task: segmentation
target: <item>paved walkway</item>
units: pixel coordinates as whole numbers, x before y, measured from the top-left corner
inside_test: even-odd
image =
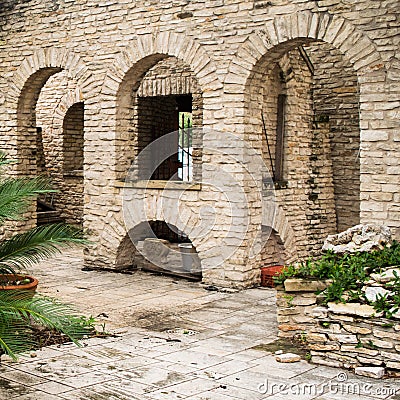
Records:
[[[278,400],[289,399],[301,400],[400,399],[400,384],[394,380],[381,381],[357,377],[350,373],[332,368],[315,366],[303,361],[292,364],[277,363],[273,354],[253,348],[257,345],[269,343],[276,339],[275,305],[275,290],[262,288],[233,293],[226,293],[207,291],[202,284],[139,272],[132,275],[125,275],[106,272],[82,272],[82,254],[75,251],[35,267],[32,271],[40,280],[39,290],[76,305],[79,310],[86,315],[99,316],[99,324],[105,323],[106,330],[119,334],[114,338],[93,338],[85,341],[84,347],[78,348],[72,345],[52,346],[23,357],[17,362],[3,361],[0,371],[0,399],[43,400],[150,400],[163,399],[216,400],[239,399],[245,400],[262,399]]]

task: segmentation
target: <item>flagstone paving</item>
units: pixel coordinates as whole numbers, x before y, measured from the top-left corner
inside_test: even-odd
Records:
[[[103,323],[108,332],[115,333],[116,337],[87,339],[80,348],[70,344],[49,347],[21,357],[17,363],[4,359],[0,368],[0,399],[41,400],[153,400],[161,399],[218,400],[236,399],[249,400],[283,400],[400,399],[400,383],[394,379],[378,380],[362,378],[341,370],[313,365],[303,361],[292,364],[278,363],[272,354],[253,348],[257,345],[269,343],[277,338],[274,289],[259,288],[236,292],[209,291],[201,284],[138,271],[130,275],[96,271],[82,271],[82,255],[80,251],[73,251],[33,268],[32,272],[40,281],[39,291],[62,299],[75,305],[82,314],[98,317],[100,331]]]

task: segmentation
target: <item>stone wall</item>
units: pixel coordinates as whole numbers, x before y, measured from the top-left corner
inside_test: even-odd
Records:
[[[315,112],[312,98],[313,78],[309,67],[298,49],[294,49],[273,62],[267,59],[265,65],[261,65],[253,77],[251,99],[253,103],[263,102],[261,123],[257,128],[260,132],[264,162],[273,174],[276,169],[277,115],[278,94],[286,95],[284,110],[284,132],[282,157],[283,161],[282,177],[275,179],[275,185],[277,201],[282,207],[298,238],[298,257],[306,257],[310,254],[317,254],[325,236],[336,231],[337,225],[333,180],[332,159],[330,146],[329,129],[324,123],[313,122]],[[254,119],[260,119],[261,110],[252,107],[249,111]]]
[[[84,226],[90,230],[94,244],[87,255],[88,264],[113,268],[118,248],[127,233],[122,212],[121,183],[135,155],[134,128],[135,109],[133,99],[146,73],[162,61],[173,58],[188,67],[201,95],[202,126],[217,133],[198,147],[202,179],[211,181],[214,172],[228,171],[238,189],[231,188],[229,200],[211,185],[204,185],[184,195],[186,209],[177,223],[179,229],[189,233],[204,266],[215,264],[223,248],[227,255],[216,268],[210,268],[204,279],[209,282],[240,287],[255,284],[259,281],[258,269],[250,250],[262,224],[262,198],[258,194],[255,182],[261,182],[261,172],[246,158],[247,144],[265,156],[260,108],[275,104],[276,91],[285,89],[287,93],[287,147],[286,168],[288,187],[276,191],[280,222],[270,223],[282,239],[286,250],[304,257],[319,248],[322,238],[346,223],[386,223],[399,238],[400,233],[399,178],[399,64],[398,0],[358,1],[331,0],[315,1],[302,0],[273,2],[226,0],[212,2],[176,0],[141,0],[134,2],[78,1],[10,1],[0,7],[0,131],[0,146],[18,161],[14,173],[33,175],[37,173],[36,150],[37,127],[42,127],[47,174],[62,181],[57,165],[62,165],[62,125],[67,110],[75,103],[84,102]],[[285,82],[286,89],[254,78],[268,76],[271,60],[290,76],[290,65],[295,78]],[[164,191],[155,188],[148,197],[149,217],[157,219],[163,214],[160,200]],[[203,209],[214,209],[218,223],[211,224],[206,234],[190,224],[199,221]],[[236,164],[226,161],[230,157],[254,168],[254,180],[250,179]],[[297,49],[303,46],[314,67],[314,75]],[[313,116],[329,113],[329,131]],[[177,205],[163,215],[175,222]],[[210,145],[221,152],[222,156],[205,152]],[[49,130],[41,123],[42,109],[47,116]],[[248,228],[243,238],[233,237],[244,228]],[[360,150],[355,162],[359,138]]]
[[[66,222],[79,225],[83,224],[83,208],[84,204],[83,197],[84,130],[84,105],[81,101],[80,93],[73,81],[69,81],[65,73],[61,72],[51,76],[42,89],[37,103],[36,124],[42,131],[42,141],[44,161],[43,173],[50,177],[54,187],[58,192],[51,196],[52,205],[58,210]]]
[[[280,290],[277,298],[279,331],[278,336],[282,338],[301,338],[308,346],[311,356],[311,362],[318,364],[352,369],[360,367],[383,367],[387,373],[400,373],[400,321],[396,319],[385,319],[370,306],[354,303],[342,304],[328,303],[328,306],[321,306],[317,304],[317,295],[308,291],[311,283],[306,283],[303,288],[294,288],[287,292]]]
[[[314,83],[312,89],[315,117],[316,122],[328,122],[334,188],[335,210],[337,218],[337,231],[341,232],[360,223],[360,166],[359,162],[360,142],[359,111],[359,96],[357,84],[357,77],[352,66],[337,49],[325,43],[314,43],[304,48],[312,63]]]

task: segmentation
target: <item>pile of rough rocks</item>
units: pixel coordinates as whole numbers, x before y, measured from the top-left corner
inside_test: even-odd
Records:
[[[392,237],[390,228],[381,225],[369,224],[364,225],[360,224],[353,227],[345,231],[335,235],[329,235],[325,241],[322,250],[325,251],[331,250],[335,253],[341,254],[359,252],[369,252],[375,250],[383,249],[388,244],[392,241]]]

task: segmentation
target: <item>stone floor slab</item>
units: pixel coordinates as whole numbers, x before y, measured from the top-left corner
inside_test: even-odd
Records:
[[[232,399],[251,400],[332,400],[367,400],[388,398],[398,400],[400,395],[393,392],[399,386],[397,381],[392,379],[380,381],[348,374],[346,383],[360,385],[365,384],[372,385],[374,392],[355,397],[348,393],[333,393],[329,385],[342,370],[308,364],[304,361],[288,365],[277,363],[274,356],[253,346],[274,341],[277,334],[275,302],[276,294],[274,289],[258,288],[232,293],[207,291],[202,284],[138,271],[130,275],[96,271],[82,271],[82,252],[74,251],[32,268],[32,273],[40,279],[39,290],[71,303],[84,315],[99,315],[99,329],[104,322],[109,333],[117,333],[115,337],[86,339],[80,349],[71,344],[50,347],[22,356],[17,364],[4,358],[0,370],[0,399],[11,400],[155,400],[159,399],[220,400]],[[315,387],[315,392],[291,394],[284,390],[291,385],[305,391]],[[377,390],[383,388],[387,389],[385,396]]]

